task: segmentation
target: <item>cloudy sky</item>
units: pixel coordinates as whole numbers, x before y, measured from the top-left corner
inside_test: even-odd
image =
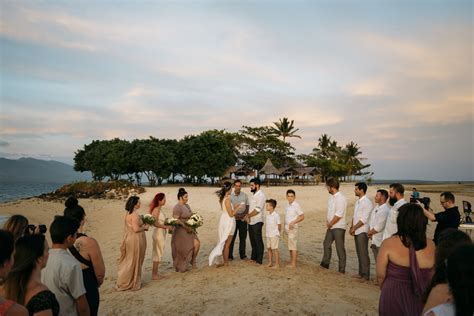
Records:
[[[12,158],[27,156],[71,162],[75,150],[94,139],[125,138],[176,138],[214,128],[236,131],[243,125],[257,126],[268,125],[282,117],[293,119],[302,139],[290,139],[298,153],[310,152],[323,132],[342,144],[354,141],[360,145],[378,179],[474,180],[473,1],[230,1],[177,1],[173,2],[135,1],[64,1],[5,1],[1,3],[0,60],[0,156]]]

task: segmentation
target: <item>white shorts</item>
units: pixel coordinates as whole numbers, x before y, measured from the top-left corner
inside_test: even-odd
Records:
[[[275,236],[273,237],[267,237],[267,248],[274,249],[278,249],[279,245],[279,236]]]
[[[287,231],[288,239],[288,248],[290,251],[292,250],[296,251],[297,249],[297,240],[298,232],[297,228],[293,228],[293,229]]]

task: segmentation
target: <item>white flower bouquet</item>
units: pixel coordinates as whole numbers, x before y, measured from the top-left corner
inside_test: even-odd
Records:
[[[193,213],[189,219],[185,222],[186,225],[194,230],[195,233],[197,229],[197,228],[201,227],[204,223],[203,218],[202,216],[196,213]]]
[[[156,219],[153,215],[149,214],[146,214],[142,215],[142,220],[144,224],[149,224],[147,225],[153,226],[155,224],[156,220]]]
[[[164,225],[169,226],[174,226],[172,227],[178,226],[178,220],[175,218],[166,218],[164,222]]]

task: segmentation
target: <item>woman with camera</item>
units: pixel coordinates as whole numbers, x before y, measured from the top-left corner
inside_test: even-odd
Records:
[[[18,215],[13,215],[6,221],[4,225],[4,229],[12,233],[14,237],[15,241],[19,238],[25,235],[38,234],[42,234],[46,233],[46,225],[42,224],[37,226],[30,224],[28,220],[25,216],[17,214]]]
[[[46,266],[49,255],[49,245],[44,235],[39,234],[20,237],[17,241],[15,245],[14,263],[12,268],[4,285],[6,297],[23,305],[27,308],[29,315],[51,315],[55,316],[59,314],[59,304],[54,294],[41,281],[41,270]]]
[[[73,218],[79,222],[80,226],[77,233],[77,238],[74,246],[69,248],[69,252],[81,263],[84,283],[86,290],[86,296],[90,309],[91,315],[97,315],[99,307],[100,298],[99,293],[99,288],[103,283],[105,275],[105,266],[101,251],[98,243],[95,239],[90,237],[83,233],[83,231],[86,215],[84,210],[78,203],[78,199],[71,197],[66,200],[65,206],[64,215]]]

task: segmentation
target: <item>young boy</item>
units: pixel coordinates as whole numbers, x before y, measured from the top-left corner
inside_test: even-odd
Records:
[[[75,315],[86,316],[90,315],[89,306],[85,296],[86,292],[84,285],[81,267],[80,263],[66,250],[75,244],[76,234],[80,224],[75,220],[71,218],[63,216],[56,216],[50,228],[50,232],[52,241],[52,246],[49,252],[49,257],[47,266],[43,269],[42,278],[42,282],[55,294],[60,306],[60,316],[68,316]]]
[[[273,266],[272,262],[273,252],[275,255],[275,264],[274,268],[280,268],[280,258],[278,249],[279,243],[279,238],[281,230],[281,223],[279,214],[275,212],[275,208],[277,203],[274,199],[270,199],[266,201],[266,208],[267,210],[265,228],[266,226],[266,233],[268,253],[268,261],[269,259],[268,268]]]
[[[298,227],[298,223],[304,220],[304,214],[299,204],[295,200],[295,191],[290,189],[286,193],[288,205],[285,209],[285,231],[288,237],[288,247],[290,254],[291,259],[291,263],[286,267],[293,268],[297,268],[297,245]]]

